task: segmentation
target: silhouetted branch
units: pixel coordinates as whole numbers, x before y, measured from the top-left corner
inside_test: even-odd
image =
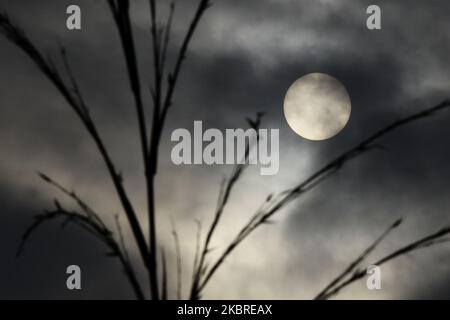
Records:
[[[172,233],[174,240],[176,256],[177,279],[177,290],[176,288],[177,295],[177,299],[180,300],[181,299],[182,285],[182,267],[181,254],[179,238],[174,222],[172,220]]]
[[[161,57],[160,61],[160,65],[161,73],[164,74],[164,70],[166,62],[167,56],[167,50],[169,45],[171,32],[172,28],[173,17],[175,10],[176,0],[173,0],[170,5],[169,13],[167,21],[164,29],[164,33],[161,51],[160,57]]]
[[[153,56],[154,88],[152,92],[153,104],[153,111],[151,133],[149,151],[146,155],[145,159],[146,163],[146,172],[148,207],[148,219],[149,233],[150,249],[151,251],[150,256],[153,264],[157,265],[157,260],[156,251],[157,245],[156,222],[155,201],[154,197],[155,189],[154,183],[155,169],[157,165],[158,158],[150,156],[155,152],[153,148],[154,145],[155,133],[158,129],[159,123],[159,115],[161,106],[162,84],[162,75],[160,61],[160,44],[161,46],[160,36],[157,30],[157,24],[158,24],[156,16],[157,10],[155,0],[149,0],[151,25],[151,33]],[[154,276],[158,273],[156,270]]]
[[[172,104],[172,99],[184,60],[191,40],[201,18],[211,4],[210,0],[199,0],[198,6],[189,26],[177,56],[173,71],[168,76],[168,84],[165,98],[160,101],[162,105],[161,112],[159,113],[158,124],[154,129],[156,129],[152,133],[152,142],[150,150],[150,162],[154,164],[153,173],[156,174],[157,170],[157,164],[158,152],[162,131],[164,128],[166,118],[169,110]]]
[[[199,289],[202,274],[204,274],[204,265],[207,254],[211,251],[209,246],[213,235],[219,223],[230,197],[232,191],[244,171],[248,167],[249,161],[249,154],[250,150],[253,146],[252,143],[257,143],[259,139],[258,132],[262,118],[264,114],[263,112],[258,112],[254,120],[247,118],[247,121],[251,127],[256,133],[256,141],[251,141],[246,143],[244,157],[242,163],[239,163],[234,166],[231,176],[221,184],[217,205],[213,220],[208,230],[202,250],[200,254],[199,262],[191,289],[190,299],[198,299]]]
[[[315,299],[320,299],[326,295],[334,287],[346,277],[353,272],[358,265],[381,243],[391,231],[401,225],[402,219],[396,221],[378,238],[365,250],[361,254],[358,258],[354,261],[339,275],[332,281],[317,295]]]
[[[112,180],[118,196],[129,221],[145,264],[148,268],[147,247],[133,207],[123,186],[122,182],[122,178],[116,169],[99,134],[95,125],[88,113],[84,112],[79,100],[71,92],[77,92],[77,88],[69,88],[65,83],[51,60],[45,59],[39,51],[29,39],[23,30],[13,24],[5,13],[0,13],[0,32],[12,43],[19,47],[37,66],[46,77],[51,81],[66,100],[77,115],[94,141],[104,161]]]
[[[101,219],[91,207],[90,207],[83,201],[81,199],[74,191],[70,191],[68,190],[60,184],[52,179],[46,175],[42,173],[39,173],[39,177],[49,184],[56,188],[64,194],[73,199],[77,204],[86,214],[86,215],[94,220],[103,227],[106,228],[106,227]]]
[[[143,105],[137,59],[135,49],[134,40],[130,18],[129,11],[129,0],[108,0],[112,12],[119,32],[125,57],[129,78],[131,88],[135,102],[135,104],[138,120],[141,143],[144,164],[145,163],[148,152],[147,132],[144,109]]]
[[[174,69],[169,76],[169,80],[168,89],[164,102],[161,118],[162,125],[165,121],[168,110],[172,104],[172,98],[183,62],[186,57],[186,53],[191,40],[200,20],[204,13],[208,8],[211,4],[210,0],[200,0],[195,14],[188,29],[177,57]]]
[[[450,239],[445,237],[450,234],[450,227],[446,227],[436,232],[401,248],[384,257],[377,261],[372,264],[379,267],[384,264],[399,257],[403,256],[416,250],[429,247],[438,244],[450,241]],[[315,298],[318,299],[328,299],[335,295],[339,292],[344,288],[348,286],[352,283],[366,276],[367,272],[365,268],[361,270],[357,270],[346,280],[337,285],[336,285],[325,293]]]
[[[67,57],[66,50],[64,46],[60,44],[60,52],[63,63],[65,67],[66,72],[69,78],[70,83],[74,94],[78,101],[77,101],[81,112],[84,114],[85,118],[91,121],[91,120],[88,107],[87,107],[76,80],[74,76]]]
[[[285,190],[274,196],[270,195],[242,229],[226,248],[209,270],[200,285],[198,291],[201,292],[214,274],[226,259],[242,241],[248,237],[252,232],[260,226],[271,222],[269,219],[277,212],[289,203],[305,193],[338,171],[349,161],[371,150],[380,148],[375,142],[389,133],[409,123],[432,115],[450,106],[450,101],[446,100],[437,105],[396,121],[373,134],[323,167],[298,185],[292,188]]]
[[[161,298],[162,300],[166,300],[168,299],[167,288],[167,268],[165,254],[163,249],[161,249],[162,265],[162,277],[161,290],[162,290],[161,294]]]
[[[85,116],[76,100],[71,93],[71,89],[68,88],[51,60],[45,58],[30,40],[26,34],[22,29],[11,22],[8,15],[2,11],[0,14],[0,31],[10,42],[14,44],[26,53],[37,66],[42,73],[55,85],[72,108],[83,121],[87,121]]]
[[[154,192],[153,179],[150,175],[150,171],[151,165],[148,160],[148,143],[145,113],[141,93],[141,87],[132,29],[129,12],[129,0],[108,0],[109,5],[114,17],[119,33],[125,57],[132,92],[134,97],[139,129],[142,157],[145,170],[146,191],[147,195],[149,222],[149,243],[150,251],[141,252],[145,260],[149,276],[151,290],[153,299],[158,300],[159,294],[157,273],[157,248],[154,224]],[[138,232],[142,233],[142,229]],[[154,4],[154,1],[149,1]]]
[[[197,276],[198,264],[199,260],[200,248],[201,235],[202,231],[202,226],[201,221],[196,221],[197,230],[196,237],[196,242],[194,256],[193,266],[192,279],[192,283],[194,283]]]
[[[164,67],[166,59],[166,53],[170,37],[171,28],[175,3],[172,2],[167,23],[163,30],[158,30],[157,13],[157,6],[155,0],[149,0],[151,24],[151,33],[153,53],[154,85],[151,90],[153,101],[153,116],[149,149],[148,158],[146,162],[148,164],[147,171],[147,180],[149,219],[150,252],[152,259],[152,263],[156,264],[156,243],[157,239],[156,230],[155,204],[154,193],[154,180],[157,172],[159,147],[161,138],[162,131],[164,127],[165,121],[181,68],[184,59],[191,39],[202,15],[209,5],[209,0],[200,0],[198,7],[189,27],[178,54],[175,64],[174,70],[169,76],[169,80],[164,101],[163,98],[163,89]]]
[[[12,42],[24,51],[57,88],[80,119],[93,139],[104,160],[132,229],[142,258],[149,274],[153,298],[157,299],[159,294],[157,277],[156,238],[154,192],[154,177],[156,173],[158,149],[165,118],[175,89],[175,85],[192,36],[203,13],[209,5],[209,0],[200,0],[195,14],[190,24],[177,56],[174,69],[169,77],[169,82],[163,103],[162,96],[162,85],[164,73],[164,69],[175,7],[175,2],[171,3],[168,19],[164,28],[158,29],[156,18],[156,1],[149,0],[151,14],[152,32],[155,68],[155,88],[152,95],[154,102],[154,113],[151,137],[152,144],[148,144],[146,122],[140,84],[140,80],[129,11],[131,6],[129,0],[107,0],[118,29],[124,53],[131,89],[134,99],[138,119],[142,153],[146,174],[146,180],[149,216],[149,233],[150,251],[147,245],[134,210],[123,186],[121,176],[116,170],[104,144],[91,117],[69,64],[64,47],[60,45],[60,54],[70,85],[66,84],[51,59],[43,57],[21,29],[13,25],[6,14],[0,14],[0,31]]]
[[[130,261],[125,257],[118,244],[114,238],[112,233],[101,220],[93,217],[99,217],[96,213],[92,211],[93,214],[86,214],[84,215],[75,211],[70,211],[63,208],[59,202],[55,199],[55,209],[53,210],[47,211],[43,214],[36,215],[34,223],[26,230],[22,237],[22,240],[17,255],[21,255],[24,250],[25,245],[31,236],[43,223],[59,218],[65,219],[62,225],[62,227],[71,222],[79,226],[102,241],[110,250],[106,255],[113,257],[118,257],[124,269],[124,271],[138,299],[141,300],[145,298],[136,277]],[[89,208],[87,205],[76,196],[66,192],[66,189],[55,183],[50,180],[49,182],[59,188],[63,193],[76,200],[82,209]]]
[[[131,266],[131,260],[127,250],[126,245],[124,238],[123,231],[122,233],[122,228],[120,224],[119,215],[115,215],[115,219],[117,232],[119,237],[119,241],[120,247],[123,253],[125,259]]]

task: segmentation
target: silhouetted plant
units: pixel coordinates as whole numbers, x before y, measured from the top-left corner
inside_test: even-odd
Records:
[[[168,113],[171,109],[178,79],[192,38],[202,17],[211,4],[210,0],[200,0],[176,55],[174,64],[170,70],[167,61],[167,51],[169,47],[176,2],[170,3],[167,20],[162,24],[157,20],[158,10],[156,0],[149,0],[153,65],[153,84],[151,88],[152,106],[152,120],[149,129],[146,120],[146,105],[142,97],[141,82],[132,29],[129,0],[107,0],[120,37],[138,121],[138,129],[146,186],[149,232],[147,241],[119,172],[110,156],[72,72],[64,47],[60,45],[59,54],[64,67],[61,71],[51,59],[44,57],[22,29],[13,23],[6,13],[0,13],[0,32],[11,42],[25,52],[62,95],[70,107],[76,114],[93,140],[106,166],[116,193],[130,226],[149,279],[149,287],[152,299],[168,299],[168,273],[164,250],[158,246],[155,200],[155,178],[158,166],[158,153],[162,134]],[[377,132],[329,163],[300,183],[277,194],[270,194],[218,257],[215,261],[209,257],[211,241],[220,223],[235,186],[248,166],[249,149],[253,147],[247,143],[244,164],[235,165],[229,178],[222,182],[213,218],[202,240],[202,224],[198,222],[197,236],[191,285],[188,298],[199,299],[208,283],[227,258],[239,244],[262,225],[271,223],[271,218],[287,204],[303,195],[342,168],[347,162],[372,150],[382,148],[379,143],[382,138],[394,130],[414,121],[433,115],[450,106],[449,100],[440,104],[397,121]],[[118,217],[116,215],[117,236],[108,228],[99,215],[74,192],[70,191],[44,174],[40,174],[42,179],[56,188],[75,202],[81,213],[63,208],[55,199],[55,208],[35,217],[34,223],[25,231],[18,255],[22,252],[25,244],[33,232],[44,222],[58,218],[63,219],[63,226],[70,222],[76,224],[100,239],[109,249],[108,255],[119,259],[137,298],[145,299],[143,287],[137,280],[131,261],[127,252]],[[336,278],[317,295],[316,299],[327,299],[366,274],[365,269],[361,269],[361,264],[373,250],[389,233],[400,225],[402,220],[398,220]],[[380,265],[412,251],[447,241],[450,228],[446,228],[399,249],[374,263]],[[179,237],[174,222],[172,227],[176,256],[176,298],[182,298],[182,265]],[[264,113],[258,113],[255,119],[247,119],[248,124],[255,129],[259,128]],[[158,260],[158,250],[162,256]],[[158,266],[163,270],[158,273]]]

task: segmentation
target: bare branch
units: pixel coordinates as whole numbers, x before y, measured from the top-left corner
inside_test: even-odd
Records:
[[[251,148],[254,147],[251,143],[257,143],[259,139],[258,132],[262,118],[264,114],[263,112],[258,112],[254,120],[247,118],[247,121],[252,128],[256,131],[256,141],[251,141],[246,144],[243,162],[234,166],[233,171],[229,179],[225,180],[221,185],[215,214],[212,222],[208,230],[201,254],[200,255],[199,262],[191,289],[190,298],[193,299],[197,299],[199,287],[201,281],[201,277],[204,270],[204,265],[207,254],[210,250],[209,246],[214,233],[219,223],[234,187],[242,175],[244,171],[248,166],[249,160],[249,153]]]
[[[162,279],[161,290],[162,290],[161,294],[161,298],[162,300],[166,300],[168,299],[167,290],[167,268],[165,254],[163,249],[161,249],[162,265]]]
[[[46,175],[42,173],[39,173],[40,178],[44,180],[44,181],[58,189],[60,191],[64,194],[73,199],[77,204],[86,214],[86,215],[94,220],[100,225],[104,228],[106,228],[106,227],[101,219],[96,212],[83,201],[81,199],[74,191],[70,191],[64,187],[59,183],[55,181]]]
[[[132,229],[142,257],[145,265],[149,269],[149,262],[147,256],[147,246],[133,207],[122,183],[122,178],[117,171],[101,138],[93,121],[87,115],[79,104],[78,99],[71,94],[75,89],[70,89],[64,82],[50,58],[46,60],[39,51],[22,30],[13,24],[5,13],[0,13],[0,32],[11,42],[20,48],[37,66],[41,71],[54,85],[66,100],[77,115],[94,141],[104,161],[115,188],[120,201],[126,214]],[[111,5],[116,8],[115,4]]]
[[[160,61],[160,34],[158,33],[156,15],[157,13],[156,0],[149,0],[151,24],[151,33],[153,54],[154,84],[152,92],[153,104],[153,111],[151,133],[149,151],[146,155],[145,159],[146,165],[147,198],[148,200],[148,223],[149,229],[150,255],[150,259],[155,266],[155,270],[150,276],[154,278],[157,276],[157,257],[156,252],[157,248],[156,219],[154,191],[155,193],[154,178],[158,160],[157,156],[152,156],[158,152],[154,150],[156,133],[159,129],[159,117],[161,105],[162,75]],[[152,279],[151,283],[153,292],[154,291],[157,295],[159,291],[155,287],[156,279]]]
[[[163,113],[161,116],[161,123],[164,123],[168,110],[172,103],[172,99],[174,91],[184,59],[185,59],[187,50],[193,35],[197,27],[199,22],[205,11],[209,8],[211,4],[210,0],[200,0],[195,14],[192,20],[184,39],[177,58],[173,72],[169,75],[169,87],[164,102]]]
[[[375,262],[372,265],[380,266],[390,261],[422,248],[426,248],[440,243],[449,242],[450,239],[446,237],[450,234],[450,227],[446,227],[436,232],[427,236],[397,250]],[[352,283],[362,278],[367,274],[365,267],[364,269],[355,271],[352,276],[343,282],[333,288],[326,293],[319,297],[316,297],[316,299],[328,299],[335,295],[339,292],[344,288],[348,286]]]
[[[167,55],[167,51],[169,44],[170,40],[170,36],[172,28],[173,16],[175,11],[176,1],[177,0],[173,0],[170,5],[169,13],[167,21],[165,26],[164,31],[163,43],[162,43],[160,64],[161,74],[164,74],[164,68],[166,63]]]
[[[176,85],[190,42],[202,16],[211,4],[210,0],[199,0],[198,6],[189,26],[177,56],[174,68],[168,77],[168,85],[164,100],[161,99],[162,110],[158,119],[158,124],[152,132],[152,142],[150,150],[150,161],[153,165],[153,174],[156,174],[157,170],[157,164],[158,152],[162,131],[164,127],[167,114],[172,104],[172,100]]]
[[[70,106],[84,122],[86,119],[78,103],[71,93],[71,90],[67,87],[51,59],[46,59],[30,40],[26,34],[22,29],[11,22],[8,15],[2,11],[0,14],[0,31],[10,42],[14,44],[30,57],[31,60],[36,64],[39,69],[56,87],[67,101]]]
[[[85,118],[90,121],[92,121],[91,120],[88,107],[87,107],[76,80],[74,76],[68,60],[66,50],[64,46],[60,44],[60,53],[71,85],[73,89],[72,89],[78,101],[77,101],[81,112],[83,113]]]
[[[63,208],[59,202],[55,200],[55,205],[56,209],[35,216],[35,221],[25,232],[22,237],[22,240],[17,255],[22,254],[26,243],[34,232],[45,222],[53,220],[57,218],[61,218],[65,219],[63,225],[64,227],[67,223],[71,222],[79,226],[102,241],[109,249],[110,251],[107,256],[118,257],[124,269],[124,271],[138,299],[143,300],[144,296],[136,277],[132,267],[130,263],[123,254],[119,246],[113,236],[113,233],[107,228],[103,222],[100,223],[91,216],[81,214],[75,211],[70,211]]]
[[[192,283],[194,283],[197,276],[197,272],[199,260],[200,248],[201,234],[202,230],[202,226],[201,221],[196,221],[197,229],[196,239],[196,243],[194,257],[193,268],[192,279]]]
[[[157,241],[155,223],[154,196],[154,182],[151,168],[154,167],[148,159],[149,151],[145,114],[141,93],[139,72],[129,12],[129,0],[109,0],[110,5],[120,36],[128,70],[131,87],[135,101],[135,105],[138,119],[140,138],[141,143],[143,164],[145,169],[145,177],[148,207],[149,239],[149,243],[150,249],[145,259],[148,270],[151,290],[153,299],[158,300],[159,298],[157,262]],[[153,46],[156,49],[158,42],[156,31],[156,4],[154,0],[150,0],[150,4],[152,13],[152,28],[154,41]],[[154,117],[152,131],[155,126],[155,115],[158,111],[158,103],[154,103]],[[160,81],[155,81],[156,84],[155,97],[159,96],[159,85]],[[155,72],[159,75],[159,62],[154,65],[158,67]],[[154,60],[158,61],[159,57],[155,55]]]
[[[332,281],[317,295],[315,299],[320,299],[324,296],[326,296],[327,292],[331,290],[340,282],[346,277],[353,272],[364,259],[368,257],[373,250],[385,239],[388,234],[396,228],[401,225],[403,219],[399,219],[392,224],[388,229],[384,231],[382,235],[373,242],[367,249],[362,252],[360,256],[355,260],[339,275]]]
[[[338,157],[323,167],[301,183],[294,187],[283,191],[274,197],[270,196],[261,206],[248,222],[226,248],[222,254],[209,270],[199,287],[199,291],[203,290],[206,285],[213,275],[226,259],[242,241],[248,237],[253,231],[263,224],[270,222],[270,218],[277,212],[289,203],[310,190],[324,180],[338,171],[349,161],[366,153],[378,147],[375,143],[380,139],[389,133],[405,125],[418,120],[435,114],[449,107],[450,101],[446,100],[437,105],[396,121],[380,130]]]
[[[120,247],[123,253],[123,255],[126,261],[131,265],[131,260],[127,250],[122,229],[119,218],[119,215],[115,215],[115,219],[117,232],[119,237],[119,241]]]
[[[179,238],[179,237],[174,223],[172,219],[172,233],[174,240],[176,256],[177,264],[176,262],[177,268],[177,299],[181,301],[182,291],[182,267],[181,254]]]

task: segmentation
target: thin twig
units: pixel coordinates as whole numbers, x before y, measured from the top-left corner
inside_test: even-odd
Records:
[[[372,265],[380,266],[390,261],[419,249],[426,248],[431,246],[449,241],[450,239],[445,237],[450,234],[450,227],[446,227],[434,233],[416,241],[397,250],[373,263]],[[339,292],[344,288],[348,286],[352,283],[364,277],[367,273],[365,269],[355,271],[353,275],[345,281],[340,284],[336,286],[325,294],[317,298],[324,299],[328,299],[335,295]]]
[[[229,179],[222,182],[219,193],[217,205],[213,220],[208,230],[202,250],[200,254],[199,263],[197,267],[195,276],[191,288],[190,299],[198,299],[199,287],[201,281],[201,277],[204,272],[204,265],[207,254],[211,251],[209,245],[222,216],[225,208],[230,198],[231,193],[234,187],[242,175],[245,169],[248,167],[250,150],[254,146],[253,143],[258,143],[259,139],[258,132],[264,112],[258,112],[254,120],[247,118],[247,120],[251,127],[251,129],[255,131],[255,141],[249,141],[245,146],[244,159],[239,163],[235,165],[232,173]]]
[[[161,100],[162,106],[157,128],[152,134],[152,144],[150,150],[150,159],[154,166],[153,171],[155,175],[157,171],[157,163],[159,144],[160,146],[161,135],[164,128],[166,118],[169,110],[172,104],[172,99],[184,60],[185,59],[190,42],[202,16],[211,4],[210,0],[199,0],[198,6],[193,18],[192,19],[177,56],[174,68],[168,77],[168,86],[164,100]]]
[[[67,86],[51,60],[45,59],[28,37],[23,30],[12,23],[6,13],[0,13],[0,32],[11,42],[20,48],[36,64],[39,69],[50,81],[58,90],[66,100],[71,108],[77,115],[83,124],[93,140],[103,160],[114,185],[117,195],[126,214],[145,265],[148,266],[147,251],[147,246],[136,216],[135,211],[129,199],[126,191],[122,183],[122,178],[116,169],[93,120],[90,118],[89,113],[83,112],[83,107],[80,106],[78,101],[72,94],[73,90]]]
[[[167,280],[167,268],[165,254],[163,249],[161,249],[162,267],[162,277],[161,290],[162,290],[161,294],[161,298],[162,300],[166,300],[168,299]]]
[[[122,230],[122,228],[120,224],[119,215],[115,215],[116,228],[118,233],[120,246],[124,256],[125,260],[131,265],[131,260],[126,247],[124,236]]]
[[[148,204],[148,221],[149,231],[150,253],[150,258],[155,267],[155,271],[152,275],[154,278],[157,274],[157,254],[156,256],[157,245],[155,199],[155,167],[156,169],[158,158],[150,156],[154,153],[153,147],[155,143],[154,141],[159,124],[159,117],[161,105],[162,75],[160,68],[160,42],[157,30],[157,24],[156,17],[157,9],[155,0],[149,0],[151,24],[151,33],[153,53],[154,77],[154,88],[152,92],[153,104],[153,111],[151,132],[151,136],[149,140],[151,142],[145,157],[146,167],[147,194]],[[157,288],[155,288],[156,292],[158,292]]]
[[[35,216],[35,221],[27,228],[22,237],[22,240],[17,255],[21,255],[23,253],[25,245],[33,233],[45,222],[58,218],[64,218],[65,220],[63,226],[68,223],[71,222],[79,226],[99,239],[108,247],[110,251],[107,255],[113,257],[118,257],[124,269],[124,272],[128,279],[138,300],[142,300],[145,298],[134,271],[130,262],[124,255],[115,239],[114,239],[113,234],[105,225],[102,220],[100,223],[91,216],[81,214],[75,211],[70,211],[63,208],[59,202],[55,200],[55,209]],[[63,191],[66,195],[68,194]]]
[[[340,274],[332,281],[317,295],[315,299],[320,299],[327,294],[327,292],[331,290],[340,282],[346,277],[353,272],[358,265],[367,257],[368,257],[371,252],[386,238],[388,234],[396,228],[402,224],[402,218],[396,221],[386,230],[365,250]]]
[[[181,301],[182,291],[182,267],[181,254],[179,237],[174,223],[172,219],[172,233],[174,240],[176,256],[177,276],[177,290],[176,288],[177,294],[177,299]]]
[[[202,227],[201,221],[196,221],[197,230],[196,237],[196,242],[194,256],[193,266],[192,279],[192,283],[194,283],[196,277],[198,264],[199,257],[200,251],[200,241],[201,237]]]
[[[53,186],[69,197],[73,199],[84,212],[95,220],[101,225],[105,228],[107,228],[106,227],[101,219],[95,211],[83,201],[81,199],[74,191],[70,191],[63,186],[59,183],[55,181],[48,176],[42,173],[38,173],[39,177],[49,184]]]
[[[149,222],[150,227],[149,230],[149,252],[145,251],[145,262],[149,276],[151,290],[153,299],[158,300],[159,298],[157,262],[157,256],[156,231],[154,225],[154,192],[153,177],[150,173],[151,166],[148,160],[148,145],[146,121],[141,92],[141,87],[136,53],[129,11],[130,7],[129,0],[108,0],[110,7],[118,29],[125,57],[129,78],[131,88],[135,102],[136,114],[137,114],[143,164],[145,171],[146,191],[147,195]]]
[[[167,56],[167,52],[170,40],[170,38],[174,13],[175,12],[176,0],[173,0],[170,5],[169,13],[167,21],[164,30],[164,34],[160,58],[161,56],[160,63],[161,74],[164,74],[164,70],[166,62]]]
[[[446,100],[437,105],[396,121],[378,131],[357,145],[333,160],[299,184],[292,188],[283,191],[274,197],[270,197],[270,199],[265,201],[238,234],[230,243],[209,270],[199,286],[199,292],[201,292],[214,274],[226,259],[242,241],[246,239],[250,234],[260,226],[264,224],[270,223],[270,218],[277,212],[289,203],[305,193],[338,171],[349,161],[367,152],[378,148],[375,142],[389,133],[407,124],[432,115],[449,107],[450,101]]]

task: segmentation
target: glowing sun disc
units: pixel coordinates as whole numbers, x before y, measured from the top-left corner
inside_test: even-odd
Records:
[[[293,131],[304,138],[311,140],[323,140],[331,138],[340,132],[346,125],[350,117],[351,109],[351,101],[348,93],[345,87],[340,81],[329,75],[321,73],[311,73],[300,78],[291,85],[286,94],[284,101],[284,112],[286,120]]]

